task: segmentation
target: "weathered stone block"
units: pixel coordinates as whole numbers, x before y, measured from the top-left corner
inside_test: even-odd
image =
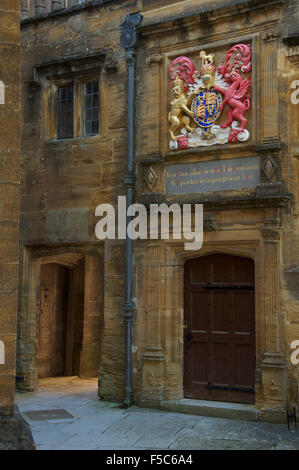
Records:
[[[3,257],[7,263],[16,262],[18,261],[18,238],[17,236],[19,227],[17,222],[11,222],[6,220],[4,221],[0,221],[0,229],[1,233],[0,246],[0,251]],[[15,213],[15,219],[17,216]]]
[[[17,301],[17,297],[14,292],[6,293],[0,292],[0,334],[5,332],[7,334],[14,334],[16,330],[16,323]]]
[[[101,161],[100,146],[98,142],[84,142],[73,146],[73,153],[72,157],[73,165],[81,167],[81,166],[92,165],[98,164]]]
[[[46,235],[49,242],[84,242],[88,241],[88,232],[89,212],[89,208],[77,208],[75,209],[65,209],[48,211],[46,222]]]
[[[0,415],[7,414],[12,414],[13,410],[14,402],[14,397],[15,379],[14,374],[4,374],[0,376]]]
[[[38,243],[45,239],[46,229],[46,222],[44,212],[26,212],[20,214],[21,239],[26,243]]]
[[[17,293],[18,281],[18,265],[17,263],[11,264],[4,264],[2,263],[6,260],[4,259],[5,258],[1,259],[0,270],[0,291],[12,292],[13,290],[16,294]]]

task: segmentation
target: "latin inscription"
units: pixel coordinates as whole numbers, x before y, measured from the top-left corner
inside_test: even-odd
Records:
[[[202,162],[183,164],[179,164],[169,165],[166,170],[166,190],[167,194],[180,194],[197,193],[226,190],[237,190],[247,188],[255,188],[260,182],[260,157],[249,157],[247,158],[241,158]]]

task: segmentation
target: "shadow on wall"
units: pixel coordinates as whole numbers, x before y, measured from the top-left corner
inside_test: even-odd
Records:
[[[299,300],[299,265],[297,266],[291,267],[291,268],[285,271],[285,276],[287,287],[292,296],[296,299]]]

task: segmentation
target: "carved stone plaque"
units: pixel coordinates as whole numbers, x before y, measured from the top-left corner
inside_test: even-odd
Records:
[[[247,157],[245,158],[240,158],[220,160],[183,164],[177,164],[169,165],[166,170],[166,190],[167,194],[180,194],[197,193],[226,190],[236,190],[248,188],[255,188],[260,182],[260,157]]]

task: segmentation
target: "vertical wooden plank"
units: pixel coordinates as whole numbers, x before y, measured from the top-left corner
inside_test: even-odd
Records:
[[[64,267],[53,263],[41,266],[41,300],[39,324],[38,359],[38,365],[39,369],[38,374],[40,378],[44,377],[59,376],[64,375],[65,363],[66,330],[68,283],[68,270]]]
[[[68,305],[67,333],[66,346],[66,354],[65,375],[80,375],[80,357],[82,349],[83,335],[84,305],[84,259],[80,260],[79,264],[70,270],[69,292]]]
[[[54,266],[50,264],[41,266],[41,292],[40,299],[41,303],[40,307],[39,324],[38,358],[38,375],[40,378],[47,377],[51,375],[52,364],[51,359],[53,353],[52,349],[53,337],[52,325],[53,321],[54,297],[54,283],[55,273]]]
[[[66,267],[59,265],[55,265],[55,275],[54,298],[54,311],[52,329],[53,327],[53,345],[52,368],[52,376],[60,376],[64,375],[65,365],[66,332],[67,309],[68,309],[67,301],[68,295],[68,271]]]

